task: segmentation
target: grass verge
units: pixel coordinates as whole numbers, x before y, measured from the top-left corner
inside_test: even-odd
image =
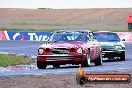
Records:
[[[1,28],[0,31],[15,31],[20,32],[18,31],[23,32],[24,31],[25,33],[25,31],[29,32],[27,31],[32,32],[30,31],[39,32],[51,32],[59,30],[82,30],[80,29],[19,29],[15,28],[17,29],[5,28]],[[130,29],[123,30],[115,29],[109,29],[109,31],[114,32],[132,32],[132,29],[128,30]],[[95,29],[90,30],[94,32],[97,31],[102,31],[99,29],[100,30]],[[104,31],[106,30],[101,30]],[[85,29],[84,28],[84,30],[85,30]]]
[[[26,32],[24,31],[28,32],[32,32],[30,31],[37,32],[52,32],[60,29],[28,29],[24,28],[26,29],[22,29],[14,28],[15,29],[9,28],[1,28],[0,31],[11,31],[22,32]],[[62,29],[61,28],[61,30],[62,30]]]
[[[21,57],[23,56],[18,56],[10,55],[0,54],[0,66],[5,67],[13,65],[25,64],[29,64],[33,63],[33,60],[29,58]]]

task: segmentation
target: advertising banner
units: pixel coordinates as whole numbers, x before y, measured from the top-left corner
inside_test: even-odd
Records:
[[[121,40],[125,39],[125,42],[132,42],[132,32],[117,32],[117,33]]]
[[[0,40],[22,40],[37,41],[46,41],[52,33],[53,32],[30,32],[26,31],[28,32],[23,32],[9,31],[0,31]],[[132,32],[116,32],[119,36],[121,40],[125,39],[125,42],[132,42]]]
[[[51,33],[52,32],[22,32],[8,31],[4,31],[2,34],[2,40],[24,40],[37,41],[46,41],[49,37]]]
[[[0,40],[2,40],[2,31],[0,31]]]

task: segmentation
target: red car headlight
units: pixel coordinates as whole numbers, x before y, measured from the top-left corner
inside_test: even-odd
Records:
[[[83,51],[82,48],[78,48],[77,52],[79,53],[77,54],[82,54]]]
[[[44,51],[41,47],[39,50],[38,48],[38,53],[41,54],[45,53],[44,52]]]

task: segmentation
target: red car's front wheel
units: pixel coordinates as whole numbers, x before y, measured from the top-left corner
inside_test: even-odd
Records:
[[[94,60],[95,66],[102,65],[102,53],[101,51],[98,57],[99,58],[96,58],[95,62]]]
[[[37,62],[37,67],[40,69],[46,69],[47,65],[44,64],[46,63],[40,62],[38,59]]]
[[[91,63],[89,54],[86,54],[86,61],[80,65],[82,65],[82,67],[86,67],[90,66],[90,62]]]

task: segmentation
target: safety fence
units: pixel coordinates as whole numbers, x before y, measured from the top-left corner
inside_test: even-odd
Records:
[[[50,32],[28,32],[30,31],[23,32],[19,31],[21,32],[11,31],[0,31],[0,40],[22,40],[37,41],[46,41],[48,39],[50,34],[53,34]],[[121,40],[124,39],[125,39],[125,42],[132,42],[132,32],[116,32],[119,36]]]

